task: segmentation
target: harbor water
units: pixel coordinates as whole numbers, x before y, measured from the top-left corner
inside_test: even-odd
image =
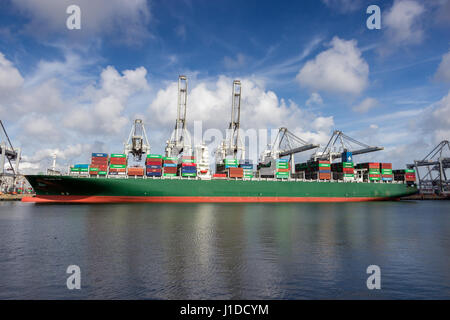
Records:
[[[395,202],[344,203],[256,204],[133,204],[53,205],[12,202],[0,202],[0,299],[450,299],[450,201],[399,201]],[[66,283],[68,277],[67,268],[71,265],[79,266],[81,274],[81,289],[68,290]],[[367,268],[371,265],[380,266],[381,289],[369,290],[367,286]]]

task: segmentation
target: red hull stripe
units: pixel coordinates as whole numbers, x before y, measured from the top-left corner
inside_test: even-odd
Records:
[[[392,198],[370,197],[224,197],[194,196],[190,197],[182,196],[177,197],[173,196],[152,197],[138,196],[60,196],[41,195],[34,197],[26,197],[22,198],[22,202],[31,202],[48,203],[52,202],[65,203],[126,203],[140,202],[161,203],[190,203],[213,202],[221,203],[230,202],[267,203],[274,202],[355,202],[368,201],[391,200],[395,200]]]

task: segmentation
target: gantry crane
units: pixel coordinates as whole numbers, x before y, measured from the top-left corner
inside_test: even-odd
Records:
[[[170,140],[167,141],[166,149],[165,150],[166,156],[175,157],[179,156],[180,154],[191,155],[192,151],[192,148],[190,136],[186,126],[186,118],[187,96],[188,85],[186,76],[180,75],[178,81],[178,95],[177,116],[175,128],[171,136]]]
[[[243,143],[242,138],[240,135],[240,120],[241,98],[242,89],[240,80],[233,80],[232,97],[231,120],[230,121],[226,136],[216,151],[216,159],[217,163],[221,163],[227,156],[231,156],[236,159],[242,159],[245,154],[245,147]]]
[[[141,161],[142,155],[150,153],[150,147],[143,122],[141,119],[135,119],[130,132],[128,139],[124,144],[124,152],[126,155],[131,154],[136,161]]]
[[[450,195],[450,178],[445,170],[450,169],[450,142],[447,140],[443,140],[430,152],[421,160],[415,160],[413,164],[408,164],[406,168],[415,169],[419,183],[419,189],[422,194],[429,193],[434,193],[447,196]],[[421,168],[425,168],[425,173],[422,177],[419,170]]]
[[[319,145],[310,143],[302,139],[291,132],[285,127],[280,127],[276,137],[272,145],[271,149],[265,150],[261,156],[260,162],[264,163],[287,156],[289,156],[289,160],[291,167],[292,172],[294,172],[295,163],[294,154],[314,149],[319,147]]]
[[[340,130],[335,130],[332,135],[326,146],[322,150],[318,149],[318,151],[311,156],[312,160],[330,160],[331,163],[335,158],[340,158],[343,152],[347,151],[352,152],[352,155],[356,155],[383,150],[383,147],[374,146],[370,146],[366,144],[356,140],[346,135]],[[339,145],[336,150],[336,143],[339,142]]]
[[[4,126],[2,121],[0,120],[1,129],[0,134],[3,137],[0,141],[0,191],[7,190],[5,189],[15,188],[15,181],[19,174],[19,165],[21,157],[21,148],[14,148]],[[5,166],[7,160],[9,166]]]

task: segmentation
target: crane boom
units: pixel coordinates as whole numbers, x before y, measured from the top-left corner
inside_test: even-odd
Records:
[[[216,157],[217,163],[221,163],[227,156],[231,156],[236,159],[238,158],[242,159],[245,153],[245,147],[243,143],[242,138],[240,135],[240,118],[241,92],[242,94],[241,84],[240,80],[233,80],[232,99],[231,118],[227,132],[227,136],[222,142],[216,151]]]
[[[187,102],[187,96],[188,86],[187,77],[183,75],[180,75],[178,81],[178,94],[177,113],[177,117],[174,130],[171,136],[170,140],[167,141],[166,152],[166,156],[177,156],[181,154],[181,153],[190,155],[192,151],[191,141],[189,133],[187,130],[186,122]]]
[[[331,160],[331,161],[335,159],[340,158],[343,151],[347,150],[351,151],[353,155],[358,155],[378,151],[385,149],[382,147],[374,146],[370,146],[355,139],[350,137],[339,130],[335,130],[332,135],[327,144],[322,151],[319,151],[312,155],[312,159],[316,160],[320,159]],[[331,149],[339,142],[340,150],[337,152]]]

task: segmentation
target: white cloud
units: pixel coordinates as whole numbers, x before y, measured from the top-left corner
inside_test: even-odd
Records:
[[[431,131],[435,144],[443,140],[450,140],[450,90],[448,94],[436,103],[430,106],[424,111],[422,119],[422,128],[425,132],[430,133]]]
[[[4,55],[0,51],[0,97],[3,97],[7,95],[11,95],[15,91],[20,88],[23,84],[24,80],[20,73],[13,65],[10,61],[6,59]]]
[[[355,111],[361,113],[366,113],[370,110],[378,105],[378,101],[376,99],[372,98],[369,97],[369,98],[364,99],[361,103],[357,105],[352,108],[354,112]]]
[[[356,40],[344,40],[334,36],[331,42],[331,47],[317,55],[314,59],[306,62],[297,75],[296,78],[301,85],[319,91],[326,91],[344,94],[356,95],[360,93],[367,87],[368,83],[369,67],[367,63],[361,56],[361,52],[357,46]]]
[[[425,10],[424,6],[417,1],[409,0],[396,0],[390,10],[385,14],[382,20],[382,25],[386,26],[387,33],[390,44],[396,46],[408,44],[418,44],[423,40],[424,32],[421,26],[420,19]]]
[[[123,114],[126,104],[130,96],[142,90],[148,89],[148,84],[146,78],[147,70],[143,67],[136,68],[135,70],[126,70],[122,72],[122,76],[113,66],[109,66],[102,71],[100,78],[100,88],[89,88],[87,95],[92,103],[86,106],[72,110],[64,120],[64,124],[68,127],[74,129],[79,129],[101,133],[119,133],[129,121]]]
[[[43,36],[54,33],[71,35],[82,34],[86,35],[107,34],[114,35],[114,39],[120,39],[133,44],[139,43],[141,39],[149,36],[148,32],[146,27],[150,19],[150,11],[146,0],[135,0],[131,1],[113,0],[60,0],[56,1],[52,0],[12,0],[12,4],[31,21],[26,25],[26,31],[34,36]],[[68,5],[78,5],[81,10],[81,30],[77,30],[73,32],[67,29],[66,24],[66,20],[69,15],[65,13]]]
[[[450,50],[448,53],[444,54],[437,70],[435,74],[435,79],[439,81],[450,82]]]
[[[323,104],[323,100],[321,96],[316,92],[313,92],[306,102],[305,104],[309,107],[315,105],[321,105]]]

